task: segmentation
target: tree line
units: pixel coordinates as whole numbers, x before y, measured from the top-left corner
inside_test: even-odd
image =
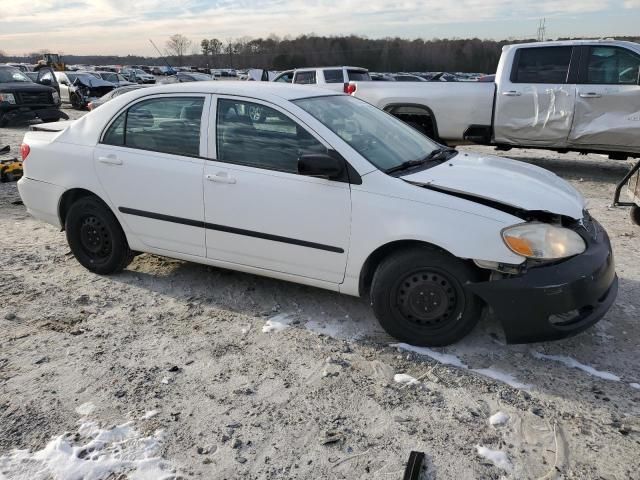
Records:
[[[368,68],[372,71],[388,72],[409,71],[434,71],[494,73],[504,45],[536,40],[484,40],[476,38],[466,39],[413,39],[393,38],[371,39],[355,35],[335,36],[302,35],[296,38],[282,38],[272,35],[266,38],[244,38],[223,40],[214,37],[203,39],[197,44],[182,34],[175,34],[164,45],[163,57],[121,56],[64,55],[64,61],[68,64],[92,64],[99,65],[122,64],[164,65],[164,58],[171,65],[213,68],[260,68],[278,70],[309,66],[350,65]],[[22,57],[2,56],[0,51],[0,61],[26,61],[34,63],[43,55],[36,53]],[[640,37],[617,37],[622,40],[640,41]]]

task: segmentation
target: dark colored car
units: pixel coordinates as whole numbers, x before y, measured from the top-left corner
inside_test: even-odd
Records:
[[[89,110],[93,110],[97,108],[103,104],[113,99],[122,94],[135,90],[149,86],[149,85],[136,84],[132,84],[121,87],[115,89],[107,93],[101,97],[91,102],[87,105]]]
[[[118,87],[130,85],[136,85],[136,83],[126,80],[123,75],[116,73],[108,71],[84,71],[80,73],[87,73],[101,79],[111,83]]]
[[[0,66],[0,127],[10,122],[19,121],[26,121],[39,119],[45,122],[50,122],[69,118],[66,114],[60,110],[61,102],[59,94],[49,80],[49,85],[38,83],[33,82],[27,75],[14,67]]]

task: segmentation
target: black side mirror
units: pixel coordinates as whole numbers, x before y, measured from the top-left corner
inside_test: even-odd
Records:
[[[44,78],[39,81],[40,84],[47,86],[51,86],[52,82],[51,83],[51,79],[47,78]]]
[[[310,154],[304,154],[299,157],[298,162],[298,173],[304,175],[325,178],[332,180],[336,180],[344,178],[345,170],[345,163],[343,159],[324,153],[314,153]]]

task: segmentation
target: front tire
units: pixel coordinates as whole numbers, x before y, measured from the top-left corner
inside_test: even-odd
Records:
[[[374,312],[384,330],[395,338],[403,342],[419,346],[444,346],[457,342],[468,334],[479,321],[482,310],[482,302],[465,288],[465,284],[479,280],[479,274],[474,268],[463,261],[439,249],[428,247],[423,247],[402,251],[383,260],[374,274],[371,290],[371,301]]]
[[[65,225],[67,240],[72,252],[80,264],[92,272],[99,274],[108,274],[120,272],[132,261],[133,255],[129,247],[124,233],[116,217],[104,203],[96,197],[84,197],[72,204],[66,216]]]

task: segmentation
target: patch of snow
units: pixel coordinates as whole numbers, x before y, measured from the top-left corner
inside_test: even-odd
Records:
[[[251,325],[247,325],[243,327],[242,327],[241,331],[242,335],[246,335],[250,330],[251,329]]]
[[[479,455],[489,460],[496,466],[508,472],[512,470],[512,465],[506,453],[502,451],[498,450],[494,450],[478,445],[477,444],[476,448]]]
[[[473,369],[472,371],[479,374],[504,383],[514,388],[524,390],[529,390],[532,386],[520,382],[511,374],[494,369],[490,368],[486,368],[484,369]]]
[[[429,348],[414,346],[404,343],[394,343],[389,346],[427,356],[441,363],[465,369],[469,367],[465,364],[455,355],[437,352]]]
[[[403,384],[412,385],[420,383],[417,379],[407,374],[395,374],[394,377],[394,381],[398,383]]]
[[[640,384],[638,383],[631,383],[629,384],[632,388],[639,389],[640,389]]]
[[[82,480],[87,479],[100,480],[125,477],[129,480],[167,480],[175,478],[176,467],[160,457],[160,450],[164,435],[162,431],[157,431],[151,436],[143,437],[130,422],[108,429],[100,429],[96,423],[90,422],[79,426],[78,435],[64,434],[51,440],[43,449],[32,453],[27,450],[15,450],[7,455],[0,457],[0,470],[8,479],[15,480]]]
[[[493,415],[489,418],[489,423],[494,426],[500,426],[506,424],[509,420],[510,416],[500,411],[499,411]]]
[[[95,409],[95,405],[91,402],[87,402],[82,404],[75,408],[75,411],[79,414],[83,416],[87,416],[91,414]]]
[[[140,420],[145,420],[150,419],[156,416],[159,412],[156,410],[150,410],[152,411],[147,411],[141,418],[140,416]]]
[[[161,381],[162,384],[169,384],[169,379],[168,377],[164,377]]]
[[[547,355],[535,351],[531,351],[532,356],[537,359],[544,359],[559,362],[571,368],[577,368],[593,376],[607,380],[616,381],[620,381],[620,377],[609,372],[601,371],[597,370],[591,366],[585,365],[568,356],[554,355]]]
[[[265,324],[262,328],[263,333],[277,332],[282,331],[288,328],[293,319],[289,314],[283,313],[268,319]]]

